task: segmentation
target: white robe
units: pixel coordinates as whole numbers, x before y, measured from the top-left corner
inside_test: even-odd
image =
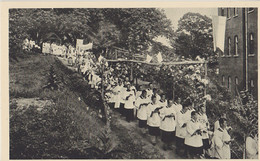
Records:
[[[176,113],[174,107],[166,107],[166,106],[160,110],[161,121],[160,128],[160,129],[164,131],[171,132],[175,131],[176,125],[175,116],[176,118]],[[175,117],[166,117],[166,118],[164,117],[168,115],[172,115]]]
[[[134,91],[130,90],[129,91],[125,90],[122,95],[123,96],[123,100],[125,100],[125,104],[124,108],[127,109],[134,109],[135,105],[134,107],[135,97]]]
[[[205,134],[203,131],[202,135],[202,139],[208,139],[209,137],[208,133],[209,125],[208,119],[206,114],[204,113],[205,114],[200,114],[198,118],[198,119],[201,124],[202,130],[205,131],[207,132]]]
[[[147,108],[147,116],[148,114],[147,124],[152,127],[160,127],[160,121],[161,121],[160,117],[158,113],[153,113],[153,114],[151,117],[152,112],[157,108],[160,106],[156,103],[155,104],[151,103],[150,103]]]
[[[201,125],[198,121],[190,120],[187,124],[186,131],[187,129],[187,134],[185,138],[184,144],[192,147],[199,147],[203,146],[202,137],[201,135],[197,134],[193,135],[195,131],[200,130],[201,130],[201,126],[199,125]]]
[[[221,159],[231,159],[231,154],[230,145],[225,143],[224,142],[223,149],[223,158]],[[227,131],[228,130],[224,129],[223,134],[223,141],[225,141],[226,142],[231,140],[230,136]]]
[[[215,129],[214,135],[212,140],[213,140],[212,144],[212,148],[213,152],[212,152],[214,157],[221,159],[223,159],[224,155],[223,154],[223,145],[224,147],[223,132],[224,130],[220,128],[219,127],[216,131]]]
[[[176,137],[183,138],[185,138],[187,134],[186,127],[182,127],[183,125],[183,124],[187,123],[191,119],[187,112],[187,110],[185,113],[179,112],[177,113],[177,117],[176,132]]]
[[[139,97],[136,99],[135,105],[137,109],[137,118],[141,120],[147,120],[148,115],[147,114],[147,105],[143,105],[141,104],[146,104],[150,103],[150,99],[146,97],[147,98],[143,98]]]
[[[119,86],[118,84],[113,90],[114,94],[115,104],[114,108],[119,108],[121,100],[121,95],[122,93],[120,92],[123,92],[123,85]]]
[[[257,140],[256,140],[251,137],[247,137],[246,140],[246,159],[258,159],[258,144]]]

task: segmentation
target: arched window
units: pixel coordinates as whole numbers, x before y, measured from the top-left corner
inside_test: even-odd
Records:
[[[221,16],[224,16],[224,8],[221,8]]]
[[[230,18],[231,17],[230,8],[227,8],[227,18]]]
[[[250,33],[249,38],[249,53],[250,55],[254,54],[254,37],[253,33]]]
[[[222,86],[226,85],[225,84],[225,78],[223,74],[222,76]]]
[[[254,8],[248,8],[248,13],[250,13],[254,11]]]
[[[238,56],[238,38],[237,34],[234,38],[234,55],[237,56]]]
[[[235,77],[235,85],[239,86],[237,85],[239,85],[238,78],[239,77]]]
[[[234,17],[237,16],[238,16],[238,8],[234,8],[233,11],[234,9]]]
[[[252,80],[251,79],[250,84],[251,88],[254,88],[254,81]]]
[[[231,54],[231,39],[232,38],[228,37],[228,47],[227,56],[230,56]]]
[[[231,89],[231,85],[232,81],[230,75],[228,78],[228,87],[227,87],[230,91]]]

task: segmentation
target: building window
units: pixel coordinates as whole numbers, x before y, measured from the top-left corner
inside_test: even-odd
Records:
[[[230,8],[227,8],[227,18],[229,19],[231,17]]]
[[[235,77],[235,85],[238,86],[239,85],[238,78],[239,77]]]
[[[250,33],[249,38],[249,54],[252,55],[254,54],[254,37],[253,33]]]
[[[254,8],[248,8],[248,13],[250,13],[254,11]]]
[[[237,56],[238,56],[238,38],[237,34],[234,38],[234,55]]]
[[[221,16],[224,16],[224,8],[221,8]]]
[[[231,77],[229,75],[228,80],[228,88],[227,86],[228,90],[231,90],[231,86],[232,80],[231,82]]]
[[[225,78],[223,74],[222,79],[222,86],[226,85],[225,84]]]
[[[233,11],[234,9],[234,17],[238,16],[238,8],[234,8]]]
[[[231,39],[232,38],[228,37],[228,47],[227,56],[230,56],[231,54]]]
[[[250,84],[251,88],[254,88],[254,81],[252,80],[251,79]]]

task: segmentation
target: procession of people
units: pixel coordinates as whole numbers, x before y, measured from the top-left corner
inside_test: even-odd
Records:
[[[206,112],[206,108],[202,106],[198,107],[194,107],[192,100],[188,99],[182,102],[181,98],[171,99],[167,99],[163,92],[160,96],[158,93],[158,89],[153,88],[153,84],[150,83],[148,88],[137,92],[130,82],[123,84],[124,81],[119,79],[114,88],[110,91],[108,100],[110,107],[115,109],[117,111],[124,117],[125,117],[127,122],[138,120],[138,125],[144,135],[145,134],[153,145],[157,145],[160,138],[163,143],[163,150],[172,150],[175,142],[176,153],[186,158],[203,158],[207,157],[223,159],[231,159],[230,145],[231,141],[226,124],[226,118],[221,117],[217,122],[219,122],[219,127],[213,131],[210,131],[210,127]],[[139,95],[136,93],[142,93]]]
[[[132,81],[126,76],[122,78],[112,74],[114,69],[106,64],[107,70],[111,72],[103,82],[106,89],[105,97],[109,105],[114,111],[119,113],[125,118],[127,122],[133,122],[138,121],[138,126],[142,132],[154,146],[158,144],[160,138],[163,144],[163,150],[173,150],[175,145],[175,153],[185,158],[193,159],[204,158],[227,159],[231,159],[231,152],[230,145],[233,140],[230,135],[231,127],[227,126],[227,118],[225,114],[220,115],[210,129],[210,124],[207,117],[205,104],[204,106],[195,107],[193,100],[187,98],[183,100],[179,97],[167,99],[165,94],[161,90],[156,88],[154,84],[149,83],[147,88],[139,86],[135,87]],[[82,74],[85,80],[89,83],[92,88],[99,89],[102,82],[100,77],[96,71],[97,66],[101,64],[101,57],[97,62],[93,61],[94,55],[90,52],[85,52],[81,55],[76,55],[72,62],[71,58],[73,54],[68,53],[67,57],[69,65],[76,67],[77,71]],[[255,134],[247,138],[247,158],[254,158],[258,157],[257,141],[258,141],[257,133],[253,133]]]

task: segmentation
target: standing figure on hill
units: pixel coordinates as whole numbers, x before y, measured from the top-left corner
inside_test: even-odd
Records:
[[[202,131],[200,122],[197,119],[197,113],[194,111],[192,111],[191,114],[191,119],[187,124],[187,134],[185,138],[185,142],[184,142],[186,146],[187,150],[188,158],[191,159],[198,159],[199,157],[202,153],[202,148],[203,144],[202,139]]]
[[[134,112],[135,104],[134,106],[135,100],[135,96],[134,91],[130,89],[131,87],[130,83],[128,83],[127,86],[127,88],[123,94],[123,98],[125,102],[124,110],[123,114],[124,114],[126,118],[126,122],[127,121],[129,122],[134,120]]]
[[[137,109],[137,117],[139,121],[139,127],[145,129],[147,126],[147,107],[150,102],[151,104],[151,101],[148,97],[147,99],[147,94],[146,90],[143,90],[141,94],[136,100],[135,105]]]
[[[175,134],[176,120],[175,122],[176,113],[175,109],[173,105],[173,101],[172,100],[168,100],[168,105],[163,107],[160,111],[161,121],[160,127],[161,133],[161,138],[164,144],[163,149],[165,150],[172,149],[171,146],[171,145],[174,140]]]
[[[161,118],[160,120],[159,112],[162,107],[159,106],[156,100],[156,96],[154,95],[151,97],[152,101],[148,106],[147,109],[148,118],[147,121],[149,132],[152,138],[151,139],[153,145],[156,145],[158,138],[160,135],[160,131],[159,126],[160,128],[160,124]]]

